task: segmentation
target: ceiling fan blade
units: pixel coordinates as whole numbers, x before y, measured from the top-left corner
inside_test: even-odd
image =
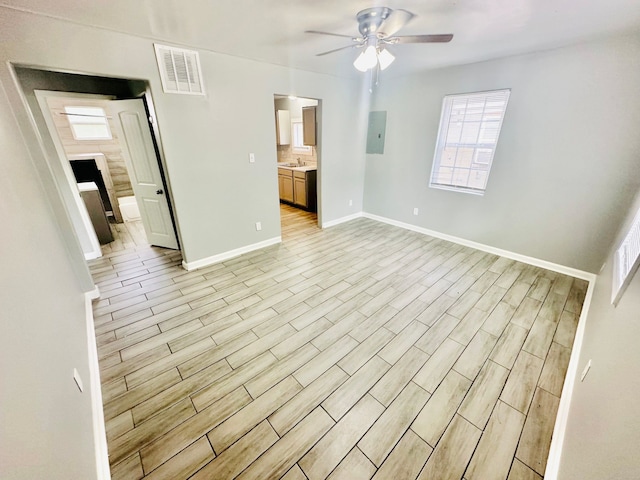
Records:
[[[446,43],[451,41],[453,37],[453,34],[434,34],[428,35],[418,35],[398,36],[388,39],[391,41],[398,44],[417,43]]]
[[[355,41],[358,39],[354,37],[349,35],[340,34],[328,32],[319,31],[313,30],[306,30],[305,33],[315,34],[333,36],[348,38],[349,38]]]
[[[354,48],[358,47],[360,45],[353,44],[355,45],[351,45],[343,47],[342,47],[324,52],[315,55],[318,56],[322,56],[336,52],[342,50]]]
[[[381,34],[385,37],[393,36],[397,32],[409,22],[415,15],[406,10],[399,9],[397,10],[393,10],[389,15],[376,30],[376,33]]]

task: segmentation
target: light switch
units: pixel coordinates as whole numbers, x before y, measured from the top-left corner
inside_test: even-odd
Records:
[[[249,162],[251,163],[255,163],[255,154],[253,153],[249,153]]]

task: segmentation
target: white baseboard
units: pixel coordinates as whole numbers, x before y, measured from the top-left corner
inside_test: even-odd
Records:
[[[547,480],[556,480],[558,477],[563,446],[569,416],[569,412],[573,393],[578,375],[580,353],[582,347],[586,325],[586,321],[596,282],[595,279],[589,282],[589,283],[575,335],[568,367],[562,391],[555,424],[548,458],[544,478]]]
[[[226,252],[191,262],[182,261],[182,265],[185,270],[189,271],[208,266],[233,258],[246,253],[283,242],[281,236],[280,236],[257,243],[253,244]]]
[[[89,292],[85,293],[85,307],[87,339],[88,347],[91,403],[92,411],[92,417],[97,475],[98,480],[109,480],[111,477],[110,472],[105,424],[103,410],[99,363],[97,349],[92,304],[92,299],[98,298],[99,294],[98,287]]]
[[[101,248],[98,248],[98,249],[84,254],[85,260],[91,260],[96,259],[102,257],[102,253]]]
[[[544,478],[550,480],[556,480],[558,476],[562,451],[568,420],[571,402],[579,367],[579,361],[584,335],[586,322],[597,276],[591,273],[493,247],[468,240],[368,213],[362,213],[364,217],[438,238],[518,261],[524,263],[585,280],[589,282],[574,340],[569,364],[561,396],[558,410]]]
[[[343,223],[359,218],[363,217],[363,212],[358,212],[358,213],[343,217],[327,222],[323,222],[321,226],[321,228],[329,228],[339,224]]]
[[[595,281],[596,275],[591,273],[558,264],[535,258],[472,241],[431,230],[421,227],[368,213],[365,212],[361,215],[367,218],[438,238],[486,252],[494,254],[524,263],[542,268],[591,282]]]
[[[90,291],[85,293],[85,294],[90,300],[94,300],[99,298],[100,297],[100,293],[99,289],[97,285],[95,285],[93,290]]]

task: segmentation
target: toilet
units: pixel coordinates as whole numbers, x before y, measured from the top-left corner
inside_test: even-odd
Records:
[[[118,197],[118,204],[122,215],[123,221],[128,222],[140,220],[140,213],[137,202],[135,196],[129,196],[125,197]]]

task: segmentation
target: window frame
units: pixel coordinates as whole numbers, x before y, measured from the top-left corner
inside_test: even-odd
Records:
[[[66,105],[64,108],[64,113],[68,121],[74,140],[82,142],[83,141],[105,141],[113,139],[113,134],[110,127],[106,111],[103,107],[88,105]],[[81,136],[75,127],[81,125],[85,126],[89,125],[105,127],[108,136]],[[100,110],[103,115],[96,115],[77,113],[71,113],[73,109]],[[76,121],[80,119],[89,119],[94,117],[96,121]],[[101,122],[96,120],[101,118]]]
[[[493,90],[445,95],[442,104],[439,126],[429,182],[429,188],[453,191],[482,196],[485,194],[491,170],[510,96],[511,89],[506,88]],[[479,120],[472,123],[478,123],[475,142],[463,142],[465,118],[460,122],[460,137],[458,142],[449,142],[447,138],[451,127],[454,123],[452,119],[456,100],[463,99],[468,103],[464,106],[463,116],[468,115],[469,101],[482,98],[483,105]],[[485,115],[487,106],[492,96],[503,97],[504,105],[498,113],[500,117],[494,120],[486,120]],[[456,162],[458,158],[459,149],[472,150],[468,166],[457,166]],[[471,186],[471,175],[475,172],[486,172],[483,187]],[[442,165],[445,152],[448,148],[455,148],[456,152],[452,166]],[[468,171],[465,185],[457,184],[455,180],[456,169]],[[489,141],[481,142],[481,136],[487,133],[487,126],[495,128],[495,142],[492,137]],[[441,175],[443,167],[451,169],[451,178],[449,182],[443,184]],[[478,161],[478,154],[482,151],[486,152],[490,150],[488,161]]]
[[[305,155],[313,155],[312,146],[301,143],[300,145],[296,145],[296,126],[299,125],[300,127],[300,131],[299,140],[303,143],[304,135],[303,131],[304,129],[303,122],[302,118],[295,118],[291,120],[291,148],[293,153]]]
[[[625,236],[616,249],[613,256],[612,289],[612,294],[611,303],[616,306],[633,278],[640,265],[640,209],[638,209],[629,227]]]

